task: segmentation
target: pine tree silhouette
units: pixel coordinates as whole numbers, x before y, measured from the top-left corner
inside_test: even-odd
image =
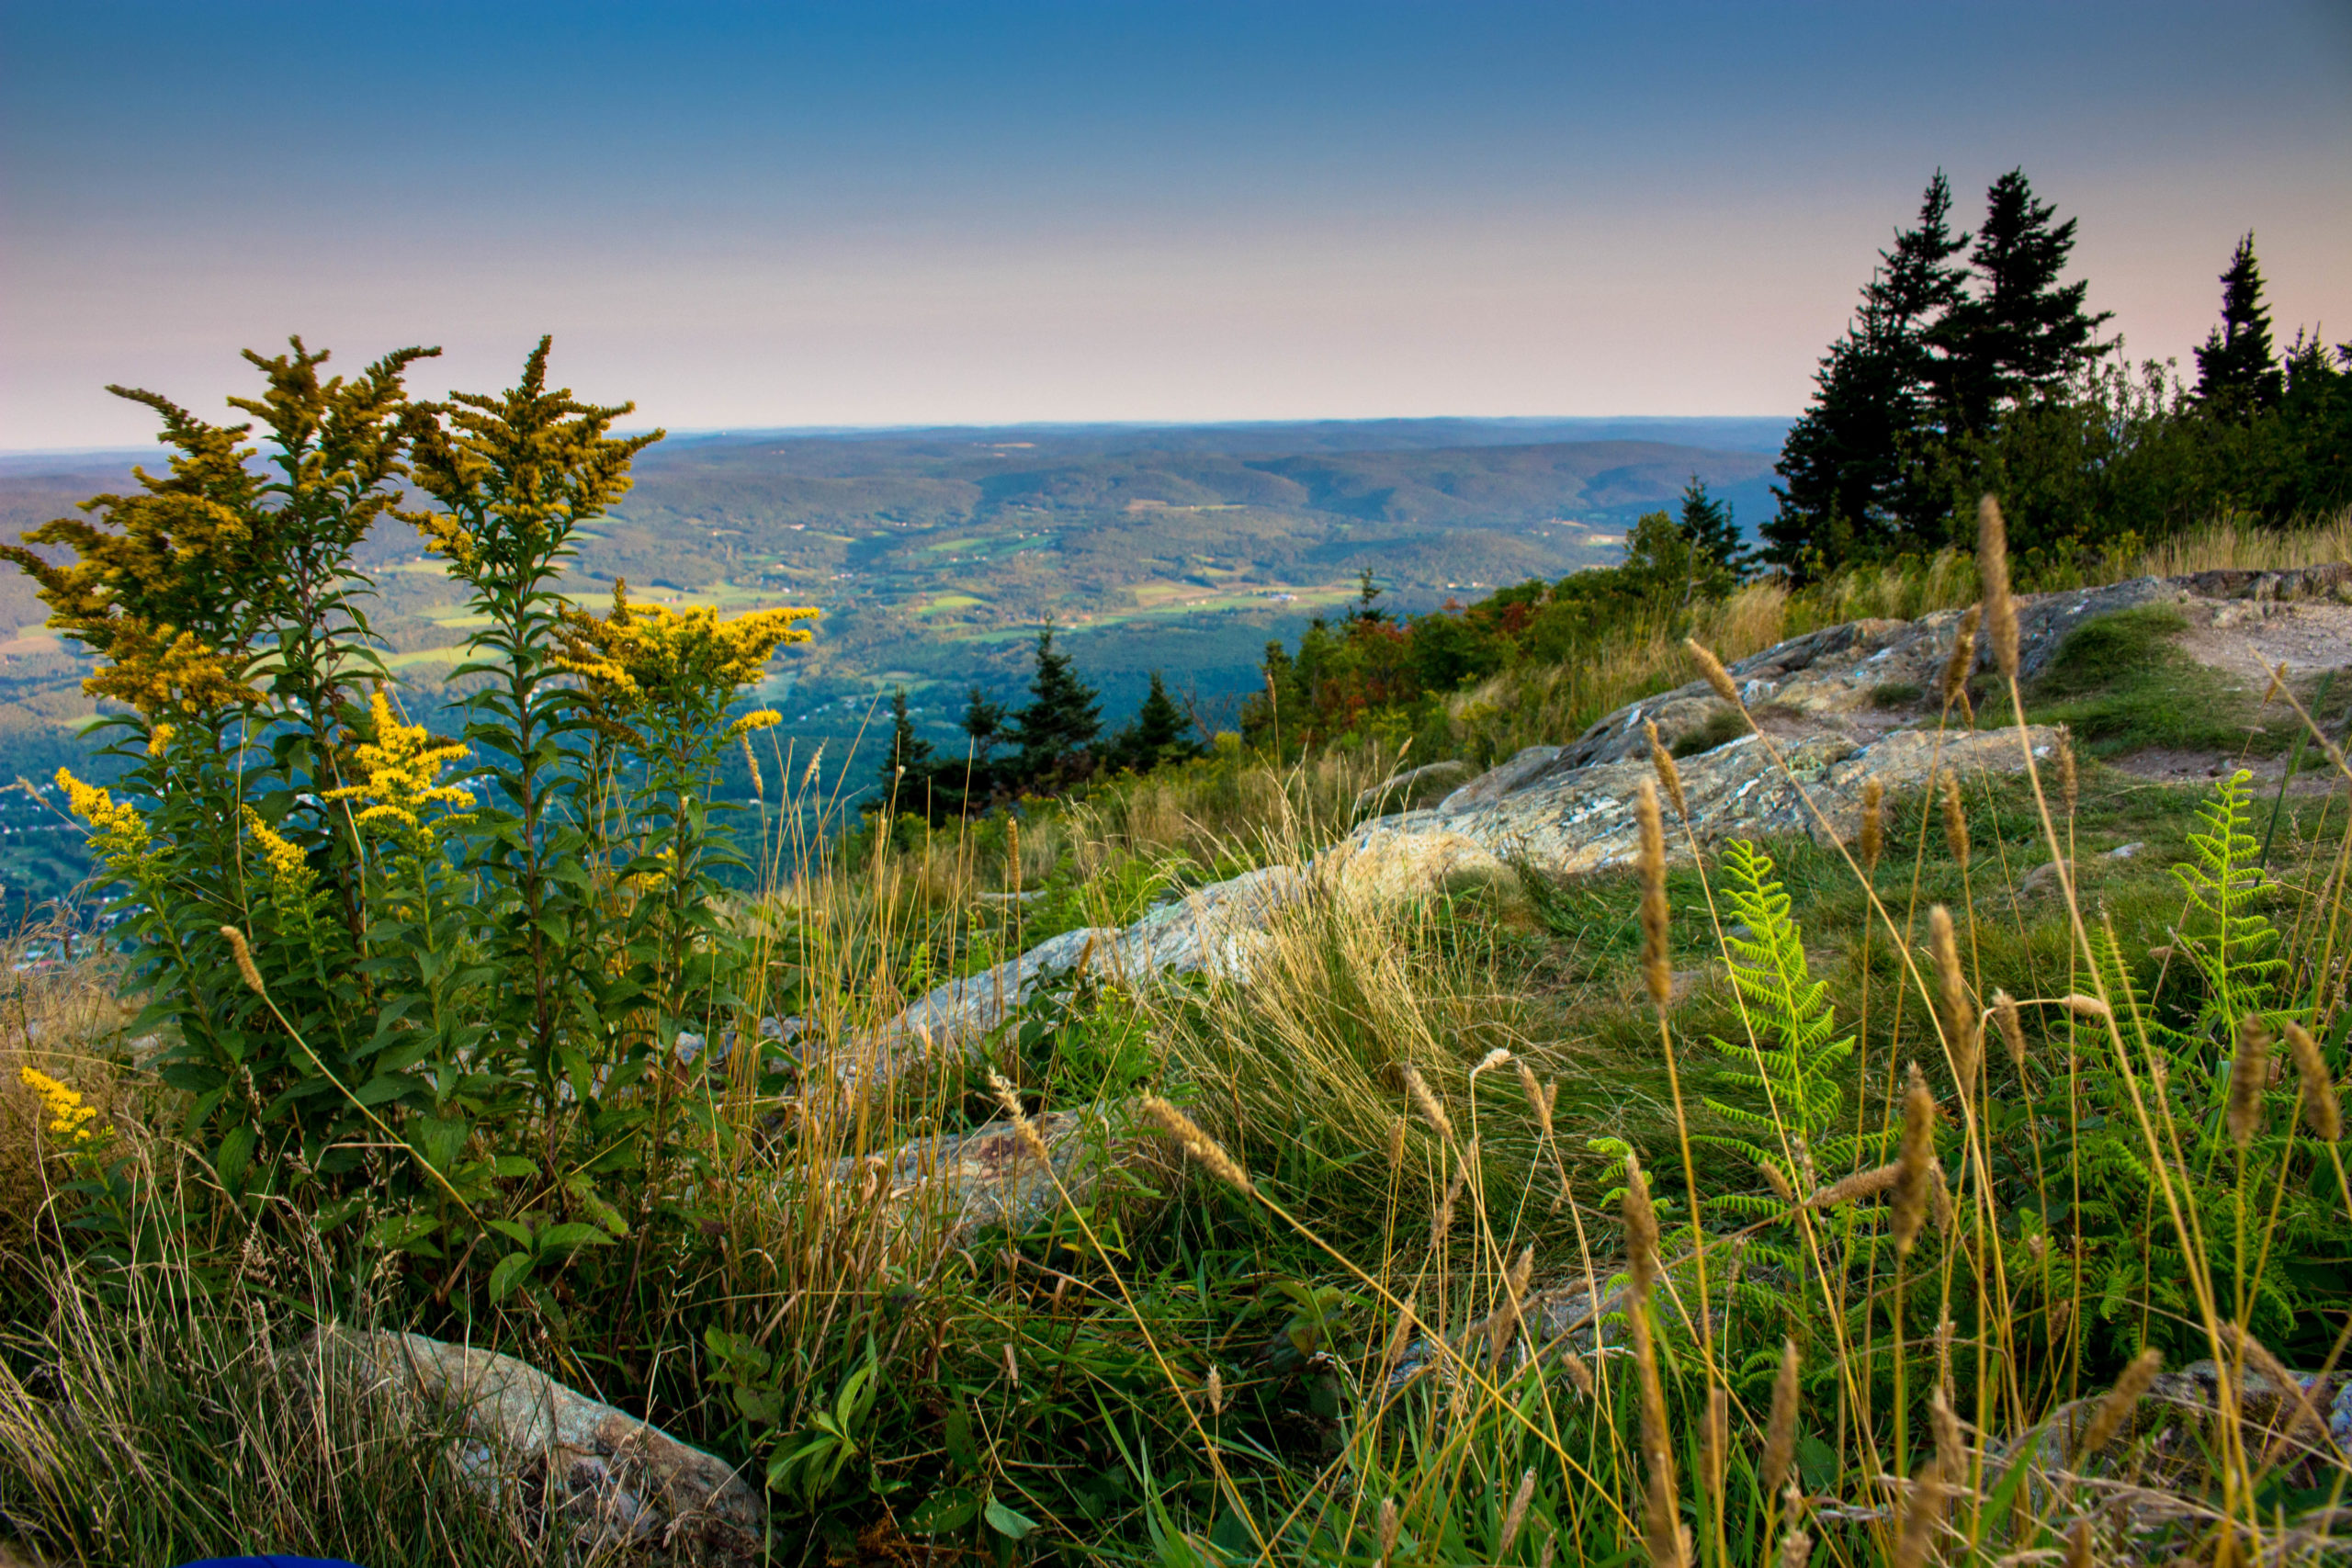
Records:
[[[2263,412],[2277,405],[2285,389],[2285,377],[2274,353],[2269,312],[2263,299],[2263,280],[2254,249],[2254,235],[2250,231],[2237,244],[2227,270],[2220,276],[2223,288],[2222,321],[2196,351],[2199,371],[2195,398],[2209,411],[2227,415],[2245,415]]]
[[[1970,254],[1975,292],[1949,310],[1926,336],[1945,355],[1937,376],[1945,434],[1987,430],[2005,407],[2053,387],[2107,350],[2095,337],[2112,312],[2088,313],[2084,309],[2088,281],[2060,282],[2075,240],[2076,220],[2053,224],[2054,205],[2038,201],[2020,168],[1998,177],[1987,192],[1986,214]]]

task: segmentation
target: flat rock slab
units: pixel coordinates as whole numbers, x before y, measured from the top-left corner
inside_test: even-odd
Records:
[[[679,1441],[643,1420],[571,1389],[514,1357],[410,1334],[329,1329],[314,1334],[304,1350],[384,1382],[403,1395],[460,1410],[470,1438],[458,1455],[461,1471],[479,1484],[496,1489],[514,1484],[538,1495],[550,1514],[572,1522],[576,1544],[592,1551],[627,1546],[693,1547],[704,1560],[751,1562],[761,1550],[766,1519],[763,1498],[723,1460]]]

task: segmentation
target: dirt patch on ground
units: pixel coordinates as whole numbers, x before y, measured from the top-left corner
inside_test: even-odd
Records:
[[[2257,694],[2267,685],[2271,671],[2284,662],[2290,679],[2352,666],[2352,604],[2320,601],[2294,602],[2227,601],[2210,604],[2207,616],[2193,616],[2178,645],[2195,660],[2248,682]]]
[[[2286,769],[2287,757],[2244,757],[2225,753],[2153,748],[2110,758],[2107,764],[2117,773],[2167,784],[2207,784],[2242,767],[2254,775],[2253,789],[2258,795],[2274,794]],[[2345,781],[2315,749],[2307,749],[2301,766],[2289,790],[2290,796],[2320,795],[2340,787]],[[2286,723],[2293,723],[2291,713],[2284,716]]]

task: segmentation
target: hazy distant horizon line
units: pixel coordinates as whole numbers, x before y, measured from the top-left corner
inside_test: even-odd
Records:
[[[1750,413],[1562,415],[1403,414],[1376,416],[1230,419],[1030,420],[979,423],[951,421],[864,424],[780,425],[738,425],[667,428],[650,423],[613,427],[615,435],[635,435],[662,429],[666,440],[732,436],[785,439],[850,435],[914,434],[939,432],[1030,431],[1057,433],[1162,430],[1259,430],[1289,426],[1363,426],[1394,424],[1563,425],[1631,423],[1692,425],[1721,423],[1795,422],[1796,413],[1774,412]],[[91,458],[141,455],[163,444],[160,438],[144,444],[79,446],[0,447],[0,460],[40,458]]]

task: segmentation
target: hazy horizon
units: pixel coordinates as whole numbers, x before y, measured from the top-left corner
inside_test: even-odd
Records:
[[[678,432],[1262,423],[1422,417],[1787,417],[1804,404],[1815,363],[1931,171],[1946,170],[1972,228],[1987,182],[2017,164],[2081,231],[2073,266],[2135,355],[2187,358],[2216,315],[2219,275],[2238,235],[2255,230],[2282,340],[2302,324],[2352,333],[2352,9],[2317,0],[2239,5],[1682,6],[1076,5],[315,6],[254,3],[222,15],[143,2],[62,7],[0,0],[0,449],[140,448],[153,422],[102,392],[109,380],[158,389],[209,415],[250,380],[236,354],[301,333],[347,368],[412,342],[446,347],[413,381],[422,394],[504,386],[540,332],[555,334],[557,381]]]

